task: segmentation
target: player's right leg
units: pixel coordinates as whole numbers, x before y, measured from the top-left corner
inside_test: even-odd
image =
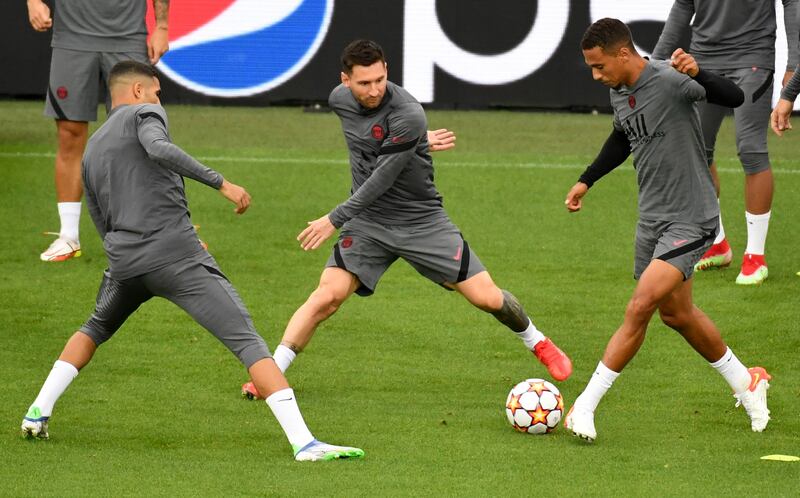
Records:
[[[286,327],[281,343],[277,347],[273,355],[276,363],[281,372],[285,372],[297,356],[308,344],[320,323],[332,316],[339,308],[361,285],[357,277],[344,269],[336,267],[328,267],[323,270],[318,286],[311,294],[303,305],[295,311]],[[248,400],[263,399],[264,395],[252,380],[242,384],[242,396]]]
[[[99,63],[97,53],[53,48],[45,113],[56,120],[58,144],[55,162],[55,175],[56,195],[61,225],[58,238],[40,256],[40,260],[52,262],[63,261],[81,255],[79,239],[79,226],[82,193],[81,160],[88,137],[88,121],[96,120],[99,85]]]
[[[48,423],[55,404],[84,366],[90,362],[98,346],[110,338],[124,322],[150,295],[141,287],[136,279],[125,281],[118,281],[105,274],[97,296],[95,311],[89,319],[68,341],[42,387],[37,397],[30,406],[22,422],[21,429],[24,437],[48,439]]]
[[[623,323],[609,341],[602,359],[583,392],[578,397],[565,419],[565,427],[581,438],[591,442],[597,437],[594,423],[594,413],[600,401],[622,370],[638,351],[644,340],[648,324],[660,301],[682,283],[684,274],[674,266],[659,259],[653,259],[641,275],[632,297],[627,306]]]
[[[325,460],[363,456],[363,451],[357,448],[332,446],[317,441],[308,429],[299,410],[293,391],[270,355],[265,342],[256,331],[250,315],[235,289],[218,267],[215,260],[207,253],[202,253],[194,257],[183,260],[148,274],[144,278],[145,283],[152,292],[173,302],[184,310],[225,345],[248,370],[255,386],[266,398],[266,402],[284,431],[297,460]]]
[[[706,154],[718,201],[720,196],[721,187],[714,157],[715,144],[721,124],[727,111],[724,107],[703,102],[699,106],[702,128],[706,150]],[[732,252],[726,236],[722,220],[722,214],[720,209],[719,227],[716,237],[712,245],[695,265],[695,271],[701,271],[713,268],[723,268],[730,265],[732,258]]]

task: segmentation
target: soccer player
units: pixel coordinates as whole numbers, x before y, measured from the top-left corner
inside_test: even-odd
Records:
[[[547,368],[553,379],[564,380],[570,376],[572,368],[570,359],[536,328],[515,296],[508,291],[499,289],[443,208],[442,199],[433,182],[433,168],[426,131],[427,123],[423,108],[406,90],[387,80],[387,66],[382,48],[374,41],[356,40],[345,48],[342,55],[341,84],[330,93],[329,105],[339,117],[350,154],[352,184],[351,197],[320,218],[311,222],[297,237],[304,251],[317,249],[340,228],[340,233],[317,288],[291,318],[273,358],[283,372],[310,340],[319,324],[331,316],[354,293],[367,297],[374,292],[380,278],[397,259],[402,258],[426,278],[448,289],[457,291],[476,307],[491,314],[513,331]],[[259,396],[249,383],[243,386],[243,395]]]
[[[582,199],[593,184],[624,161],[632,152],[639,185],[639,219],[636,231],[634,277],[638,282],[626,309],[623,322],[612,337],[590,381],[565,418],[565,426],[575,434],[589,441],[596,439],[594,412],[602,397],[642,344],[652,315],[658,310],[663,323],[675,330],[724,377],[750,417],[752,431],[763,432],[769,420],[766,397],[770,376],[762,367],[746,368],[723,341],[716,326],[692,301],[692,278],[695,264],[714,239],[718,226],[718,204],[704,152],[702,131],[696,102],[704,99],[719,106],[735,107],[742,103],[744,93],[730,80],[701,69],[691,55],[678,48],[669,61],[647,61],[636,52],[628,26],[618,20],[606,18],[593,23],[583,35],[581,44],[586,64],[591,67],[593,79],[611,87],[610,98],[614,113],[613,129],[597,157],[567,194],[565,204],[570,213],[582,209]]]
[[[55,119],[58,142],[55,164],[55,180],[57,204],[60,220],[60,231],[52,234],[59,236],[40,256],[41,260],[51,262],[64,261],[81,255],[79,232],[82,190],[81,179],[81,160],[88,136],[88,121],[96,121],[101,77],[108,85],[108,74],[115,63],[124,60],[135,60],[155,64],[168,49],[168,0],[152,0],[155,18],[155,29],[149,39],[145,22],[146,0],[118,0],[112,3],[95,0],[59,0],[51,18],[51,8],[41,0],[27,0],[29,20],[34,30],[43,32],[53,28],[51,63],[45,109],[45,115]]]
[[[729,79],[738,85],[745,93],[745,102],[734,111],[738,155],[745,174],[745,215],[747,227],[747,244],[736,283],[743,285],[761,284],[768,276],[765,249],[774,187],[767,147],[767,129],[770,115],[773,77],[775,70],[776,8],[774,1],[731,2],[727,0],[676,0],[670,12],[666,24],[653,53],[655,59],[669,59],[691,22],[692,39],[690,51],[704,71],[709,71]],[[720,184],[714,159],[716,137],[727,108],[706,102],[700,105],[701,121],[707,157],[718,198],[720,194]],[[800,61],[799,27],[796,21],[799,13],[798,0],[782,0],[789,57],[782,79],[784,86]],[[719,229],[713,244],[697,263],[695,271],[728,266],[732,260],[732,253],[720,218]]]
[[[265,343],[256,331],[249,314],[237,293],[211,255],[202,248],[190,220],[184,189],[184,176],[216,189],[236,206],[236,213],[245,213],[250,203],[250,196],[244,189],[224,179],[219,173],[202,165],[170,141],[166,113],[160,105],[160,84],[152,66],[135,61],[123,61],[113,67],[109,80],[113,108],[107,121],[89,140],[83,163],[83,178],[89,212],[104,243],[109,265],[100,287],[94,313],[69,340],[23,420],[21,428],[25,437],[48,438],[48,423],[55,403],[79,372],[92,358],[98,346],[108,340],[141,304],[156,296],[172,301],[218,338],[245,366],[259,389],[267,395],[267,403],[280,424],[293,448],[296,460],[322,460],[364,456],[361,449],[324,444],[316,440],[305,425],[292,390],[272,359]]]

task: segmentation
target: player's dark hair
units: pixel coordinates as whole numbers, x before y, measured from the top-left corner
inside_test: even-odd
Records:
[[[354,65],[369,66],[377,62],[385,62],[384,52],[380,45],[373,41],[361,39],[352,42],[346,46],[342,53],[341,59],[342,71],[349,75],[352,74],[352,69]]]
[[[610,54],[617,50],[623,46],[635,51],[632,35],[627,25],[618,19],[608,18],[602,18],[591,25],[585,32],[581,41],[581,46],[582,50],[589,50],[595,47],[600,47],[604,53]]]
[[[156,77],[157,73],[154,66],[133,60],[126,60],[118,63],[112,68],[109,77],[109,87],[115,84],[119,79],[133,76]]]

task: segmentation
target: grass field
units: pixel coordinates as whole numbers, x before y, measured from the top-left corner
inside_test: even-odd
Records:
[[[9,496],[631,496],[797,496],[800,464],[762,461],[767,454],[800,455],[800,312],[797,235],[800,194],[800,136],[769,137],[777,187],[768,243],[769,280],[757,289],[733,285],[738,268],[701,274],[695,279],[695,300],[713,319],[744,363],[764,365],[774,376],[769,402],[774,417],[765,433],[751,433],[747,416],[734,402],[724,381],[670,329],[653,322],[643,348],[600,405],[597,415],[598,441],[587,446],[561,428],[546,437],[521,435],[507,426],[503,405],[509,388],[522,379],[547,373],[498,322],[417,275],[405,262],[396,263],[370,299],[354,297],[326,324],[288,372],[308,424],[321,440],[364,447],[365,460],[310,464],[295,463],[280,429],[265,404],[241,401],[238,391],[246,371],[215,339],[168,302],[154,300],[142,307],[85,368],[56,406],[47,442],[26,442],[18,436],[18,424],[69,336],[91,313],[105,261],[100,241],[86,212],[81,221],[83,257],[61,264],[42,264],[37,257],[49,242],[40,232],[58,229],[52,175],[54,125],[41,115],[41,103],[0,102],[1,244],[0,306],[0,495]],[[430,126],[454,128],[459,136],[457,150],[436,155],[437,184],[449,213],[499,284],[517,294],[537,324],[574,358],[575,374],[559,385],[569,406],[585,385],[621,317],[635,281],[631,279],[636,200],[635,175],[626,164],[592,188],[581,213],[568,215],[563,197],[609,133],[609,115],[431,111]],[[292,108],[220,108],[168,106],[168,110],[173,141],[252,193],[253,207],[242,217],[214,190],[187,181],[192,216],[211,251],[243,297],[268,345],[277,345],[287,320],[315,286],[331,246],[304,254],[293,237],[306,225],[347,197],[350,175],[337,118]],[[738,262],[745,244],[741,173],[736,159],[730,120],[725,121],[718,148],[726,229]]]

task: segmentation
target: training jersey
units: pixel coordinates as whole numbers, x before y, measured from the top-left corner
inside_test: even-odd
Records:
[[[675,0],[662,33],[652,54],[652,58],[665,60],[670,58],[683,34],[691,26],[692,40],[688,51],[694,56],[701,69],[716,71],[752,67],[775,70],[776,12],[775,0]],[[800,48],[798,18],[798,0],[783,0],[784,22],[788,45],[788,58],[786,70],[793,70],[800,61]]]
[[[639,186],[638,206],[640,219],[655,221],[677,221],[701,223],[718,216],[719,208],[707,161],[698,108],[695,102],[705,99],[706,91],[699,83],[672,68],[668,61],[648,61],[635,84],[630,87],[623,85],[610,91],[610,98],[614,113],[614,127],[625,133],[630,143]]]
[[[83,51],[104,52],[140,52],[146,50],[147,30],[145,20],[147,0],[58,0],[54,2],[52,47]]]
[[[329,105],[340,119],[348,148],[351,167],[352,185],[350,198],[335,208],[328,216],[337,229],[350,219],[359,216],[386,225],[416,224],[446,218],[441,197],[434,184],[434,171],[427,138],[427,122],[423,108],[413,96],[400,86],[387,82],[386,92],[380,105],[374,109],[367,109],[361,106],[346,86],[340,84],[330,94]]]
[[[800,65],[795,70],[792,77],[783,89],[781,93],[781,98],[787,100],[794,102],[800,92]]]
[[[82,172],[87,208],[103,242],[112,278],[121,280],[134,277],[162,267],[203,250],[190,219],[183,178],[188,177],[218,189],[223,181],[222,175],[199,163],[172,143],[169,136],[167,114],[159,104],[120,105],[111,111],[106,122],[88,140],[82,163]]]

